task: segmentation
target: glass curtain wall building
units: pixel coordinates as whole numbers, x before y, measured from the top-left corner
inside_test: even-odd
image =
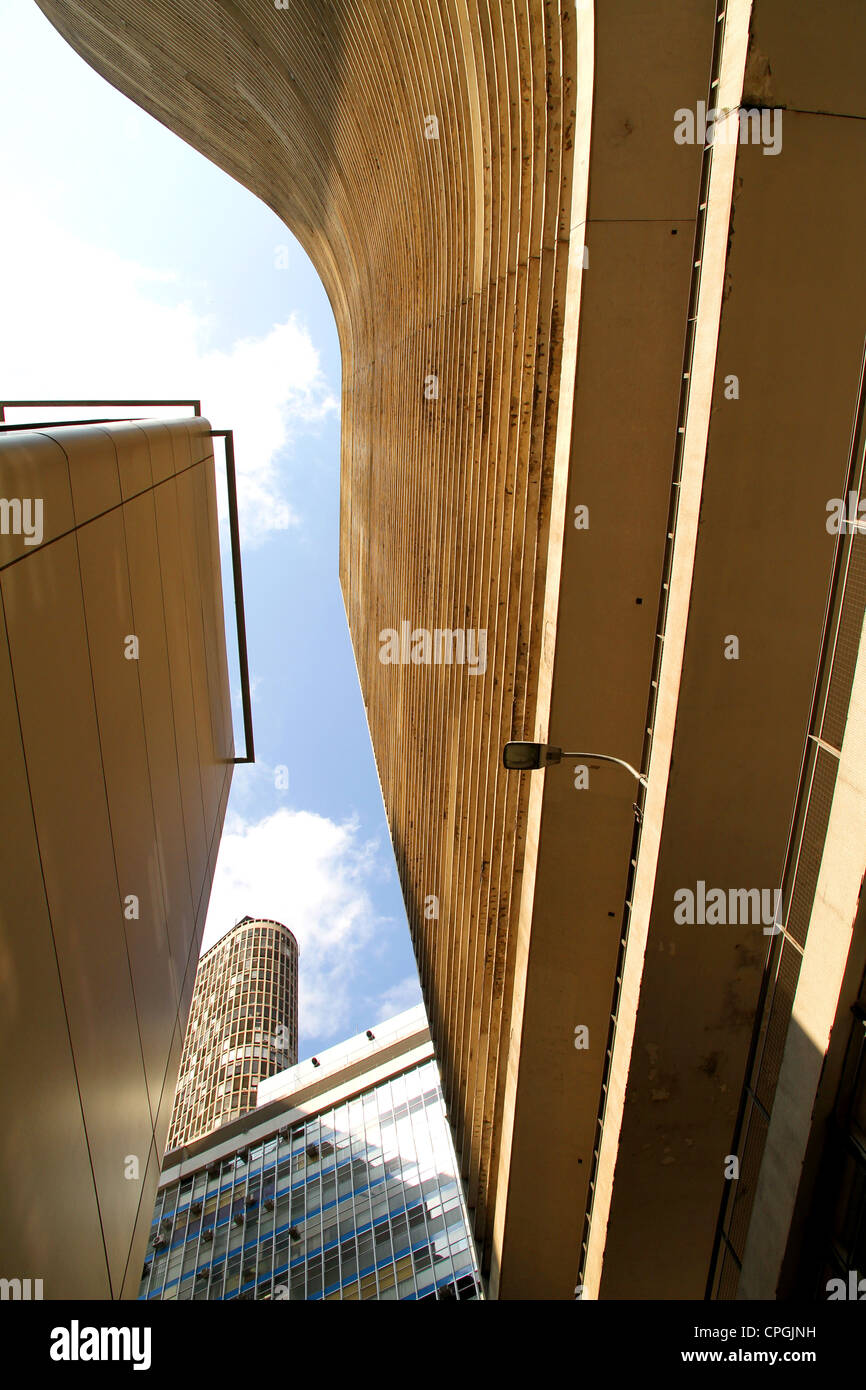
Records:
[[[416,1009],[270,1081],[291,1083],[294,1093],[266,1103],[256,1114],[211,1136],[210,1144],[168,1155],[153,1220],[150,1251],[142,1273],[140,1298],[163,1300],[375,1300],[460,1299],[481,1297],[477,1262],[423,1009]]]

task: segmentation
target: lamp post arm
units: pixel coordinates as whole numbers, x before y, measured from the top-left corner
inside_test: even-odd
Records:
[[[623,767],[646,789],[648,785],[646,777],[625,760],[609,755],[585,752],[572,752],[564,751],[561,757],[570,759],[575,758],[584,759],[588,761],[595,760],[613,763]]]

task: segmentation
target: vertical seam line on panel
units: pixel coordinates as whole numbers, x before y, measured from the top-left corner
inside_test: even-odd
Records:
[[[93,1191],[103,1248],[108,1285],[111,1290],[111,1280],[105,1232],[98,1195],[93,1158],[81,1091],[81,1087],[73,1042],[54,929],[36,818],[25,742],[21,720],[11,643],[6,615],[5,600],[0,585],[0,602],[10,661],[10,673],[15,697],[17,717],[34,834],[39,861],[49,929],[69,1043],[69,1052],[74,1075],[93,1186]]]

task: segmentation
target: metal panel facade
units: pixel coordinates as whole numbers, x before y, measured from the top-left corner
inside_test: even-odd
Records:
[[[4,778],[0,833],[0,902],[4,1003],[1,1013],[5,1125],[0,1157],[2,1269],[8,1277],[43,1278],[45,1298],[120,1296],[133,1250],[137,1261],[145,1229],[133,1240],[139,1213],[152,1205],[210,887],[232,770],[231,716],[218,560],[213,452],[208,423],[200,418],[169,423],[60,427],[0,434],[0,494],[32,521],[40,503],[42,534],[17,523],[13,506],[0,541],[0,691]]]

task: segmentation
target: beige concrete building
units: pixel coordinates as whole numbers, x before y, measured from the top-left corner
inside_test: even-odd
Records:
[[[149,1228],[232,769],[233,747],[218,548],[213,443],[206,419],[3,430],[0,434],[0,729],[3,790],[0,829],[0,1017],[4,1122],[0,1149],[0,1275],[41,1280],[44,1299],[135,1297]]]
[[[797,1217],[813,1170],[812,1106],[788,1102],[799,1066],[791,1010],[812,1042],[811,1087],[847,1002],[864,839],[841,818],[863,792],[858,702],[818,733],[812,685],[844,649],[848,683],[860,639],[864,595],[853,581],[845,639],[821,638],[832,574],[858,571],[860,535],[831,524],[851,478],[861,479],[861,367],[866,306],[861,241],[866,129],[861,71],[866,12],[845,0],[794,6],[787,0],[589,0],[480,6],[469,0],[276,5],[230,0],[202,8],[185,0],[38,0],[60,31],[105,77],[254,191],[284,218],[312,256],[334,307],[343,357],[341,580],[372,737],[450,1115],[490,1294],[506,1298],[699,1298],[724,1257],[720,1296],[744,1282],[772,1297],[785,1259],[798,1260]],[[766,1017],[779,1100],[761,1090],[762,1123],[794,1127],[800,1147],[772,1213],[773,1257],[761,1263],[720,1202],[753,1182],[760,1152],[752,1149],[753,1027]],[[792,925],[787,847],[811,794],[800,774],[807,732],[820,739],[823,833],[808,838],[819,895]],[[645,770],[648,787],[590,757],[534,774],[506,773],[500,752],[512,737],[607,753]],[[812,976],[807,927],[819,905],[834,947]],[[741,1179],[724,1176],[743,1146]]]
[[[293,933],[282,924],[268,919],[244,917],[200,958],[178,1077],[177,1090],[166,1147],[168,1151],[192,1142],[254,1109],[260,1080],[297,1063],[298,1039],[298,945]]]

